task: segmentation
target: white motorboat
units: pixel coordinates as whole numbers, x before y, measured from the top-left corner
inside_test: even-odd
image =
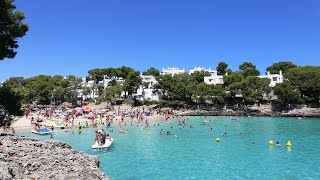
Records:
[[[114,138],[106,138],[105,143],[106,144],[100,145],[99,144],[97,141],[92,145],[92,149],[101,149],[108,148],[112,145],[113,139]]]

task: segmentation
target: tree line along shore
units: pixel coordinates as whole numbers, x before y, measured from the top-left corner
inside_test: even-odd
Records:
[[[217,109],[222,106],[226,106],[236,111],[248,109],[248,106],[269,104],[274,112],[288,111],[297,107],[304,105],[317,108],[319,107],[320,88],[320,66],[298,66],[291,62],[284,61],[273,64],[265,69],[272,73],[279,73],[281,70],[283,74],[283,82],[270,87],[270,79],[256,77],[261,74],[251,62],[245,62],[239,66],[238,71],[232,71],[225,62],[220,62],[216,67],[218,75],[223,75],[224,84],[211,85],[203,82],[204,77],[210,74],[205,71],[197,71],[191,74],[186,73],[173,75],[161,74],[160,71],[153,67],[142,73],[144,75],[154,76],[158,83],[152,85],[153,92],[159,96],[160,101],[151,101],[146,99],[138,100],[134,94],[140,86],[148,86],[142,80],[140,76],[141,73],[129,67],[124,66],[117,68],[97,68],[89,70],[85,81],[94,81],[96,85],[89,88],[83,86],[83,82],[81,78],[71,75],[64,77],[60,75],[53,76],[43,75],[28,78],[18,77],[13,77],[3,82],[0,88],[0,105],[4,106],[10,114],[17,115],[22,113],[21,109],[22,104],[30,104],[47,105],[52,104],[54,99],[55,104],[59,103],[68,102],[75,106],[80,106],[88,103],[93,102],[91,98],[83,99],[83,97],[79,97],[79,89],[83,95],[94,92],[98,95],[94,102],[98,104],[102,102],[107,102],[113,105],[125,103],[133,106],[157,104],[163,107],[181,108],[192,107],[212,107]],[[97,86],[98,82],[103,80],[104,76],[116,78],[108,83],[107,87]],[[115,79],[120,77],[124,80],[119,82]]]

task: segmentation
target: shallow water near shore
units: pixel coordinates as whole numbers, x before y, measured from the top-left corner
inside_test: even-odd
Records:
[[[113,128],[113,132],[107,131],[115,140],[110,150],[91,150],[94,139],[96,129],[84,129],[80,135],[76,129],[72,129],[67,132],[63,130],[54,130],[53,138],[69,143],[76,149],[99,157],[102,170],[112,179],[317,179],[320,175],[320,149],[320,119],[308,119],[300,120],[296,118],[248,117],[238,117],[236,121],[226,117],[188,117],[184,128],[178,125],[178,120],[173,120],[169,123],[159,122],[160,126],[155,122],[150,122],[151,128],[147,130],[134,126],[127,125],[128,134],[116,133],[117,127]],[[49,136],[40,136],[27,131],[20,131],[16,134],[48,140]],[[272,139],[280,143],[283,147],[270,146],[267,142]],[[292,142],[292,148],[285,147],[288,140]],[[218,143],[214,140],[218,137],[222,140]],[[165,131],[170,131],[171,135],[165,135]],[[163,135],[160,134],[160,129],[163,129]]]

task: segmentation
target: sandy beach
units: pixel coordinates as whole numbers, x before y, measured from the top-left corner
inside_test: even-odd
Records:
[[[45,125],[54,121],[59,122],[65,126],[70,127],[76,127],[85,125],[89,125],[89,127],[94,127],[94,124],[102,124],[106,125],[109,120],[111,120],[111,123],[118,126],[131,122],[139,124],[139,123],[143,124],[150,121],[164,121],[175,116],[182,116],[191,112],[191,110],[173,110],[169,108],[153,109],[153,106],[146,106],[132,107],[128,105],[124,104],[125,105],[114,106],[113,110],[105,109],[104,113],[99,115],[95,115],[94,120],[88,117],[88,113],[80,116],[74,116],[67,121],[64,121],[62,116],[58,116],[56,115],[52,117],[46,117],[35,112],[31,112],[28,117],[24,116],[15,117],[15,121],[12,123],[11,127],[12,128],[5,132],[11,133],[13,127],[14,131],[25,130],[30,130],[34,128],[36,124],[31,124],[31,119],[42,119],[41,127],[45,127]],[[93,109],[104,109],[100,106],[95,106],[91,105],[90,108]],[[3,127],[0,132],[4,132]],[[148,115],[144,114],[148,111]],[[132,113],[135,112],[135,115]]]

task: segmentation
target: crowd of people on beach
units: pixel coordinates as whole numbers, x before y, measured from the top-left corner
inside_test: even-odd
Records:
[[[158,108],[142,107],[121,109],[120,107],[112,109],[104,109],[97,111],[89,108],[78,110],[81,108],[71,108],[73,109],[62,108],[56,109],[52,107],[48,107],[46,108],[38,108],[34,109],[28,108],[25,109],[25,117],[30,120],[30,122],[33,126],[35,131],[39,132],[42,128],[47,128],[52,131],[56,128],[54,125],[48,126],[46,122],[56,121],[62,124],[62,127],[57,127],[63,129],[66,133],[70,129],[74,129],[70,132],[81,134],[84,128],[102,128],[96,131],[95,141],[99,142],[99,144],[103,144],[106,138],[110,138],[109,134],[114,132],[126,134],[130,128],[128,126],[140,128],[141,130],[158,129],[160,135],[170,135],[174,134],[175,138],[178,129],[193,128],[196,124],[192,123],[188,124],[189,117],[183,115],[182,111],[176,111],[169,108],[162,109]],[[201,119],[201,125],[206,125],[210,131],[213,131],[214,127],[212,123],[215,117],[204,116],[199,119]],[[236,123],[240,125],[240,118],[232,116],[228,118]],[[223,132],[219,137],[227,137],[227,132]],[[276,147],[281,147],[280,141],[275,141]],[[173,123],[177,123],[177,126],[173,126]],[[255,144],[254,139],[251,144]],[[171,126],[167,125],[171,122]],[[241,131],[239,135],[243,135]]]
[[[140,108],[129,108],[122,110],[120,108],[111,110],[107,109],[98,113],[91,109],[85,111],[83,110],[79,111],[76,109],[66,109],[58,110],[50,107],[46,108],[36,108],[34,111],[30,108],[26,108],[24,113],[26,118],[30,119],[30,123],[34,126],[34,131],[40,131],[40,129],[46,127],[52,130],[56,127],[52,126],[47,126],[48,122],[57,121],[62,124],[66,132],[70,128],[77,128],[80,135],[83,128],[96,128],[100,125],[105,125],[103,126],[109,127],[113,124],[120,126],[117,132],[126,134],[127,130],[123,128],[128,124],[137,124],[137,126],[143,123],[143,128],[147,129],[150,128],[149,118],[153,119],[155,114],[160,119],[168,120],[174,116],[173,110],[160,111],[160,109],[153,109],[144,107]]]

